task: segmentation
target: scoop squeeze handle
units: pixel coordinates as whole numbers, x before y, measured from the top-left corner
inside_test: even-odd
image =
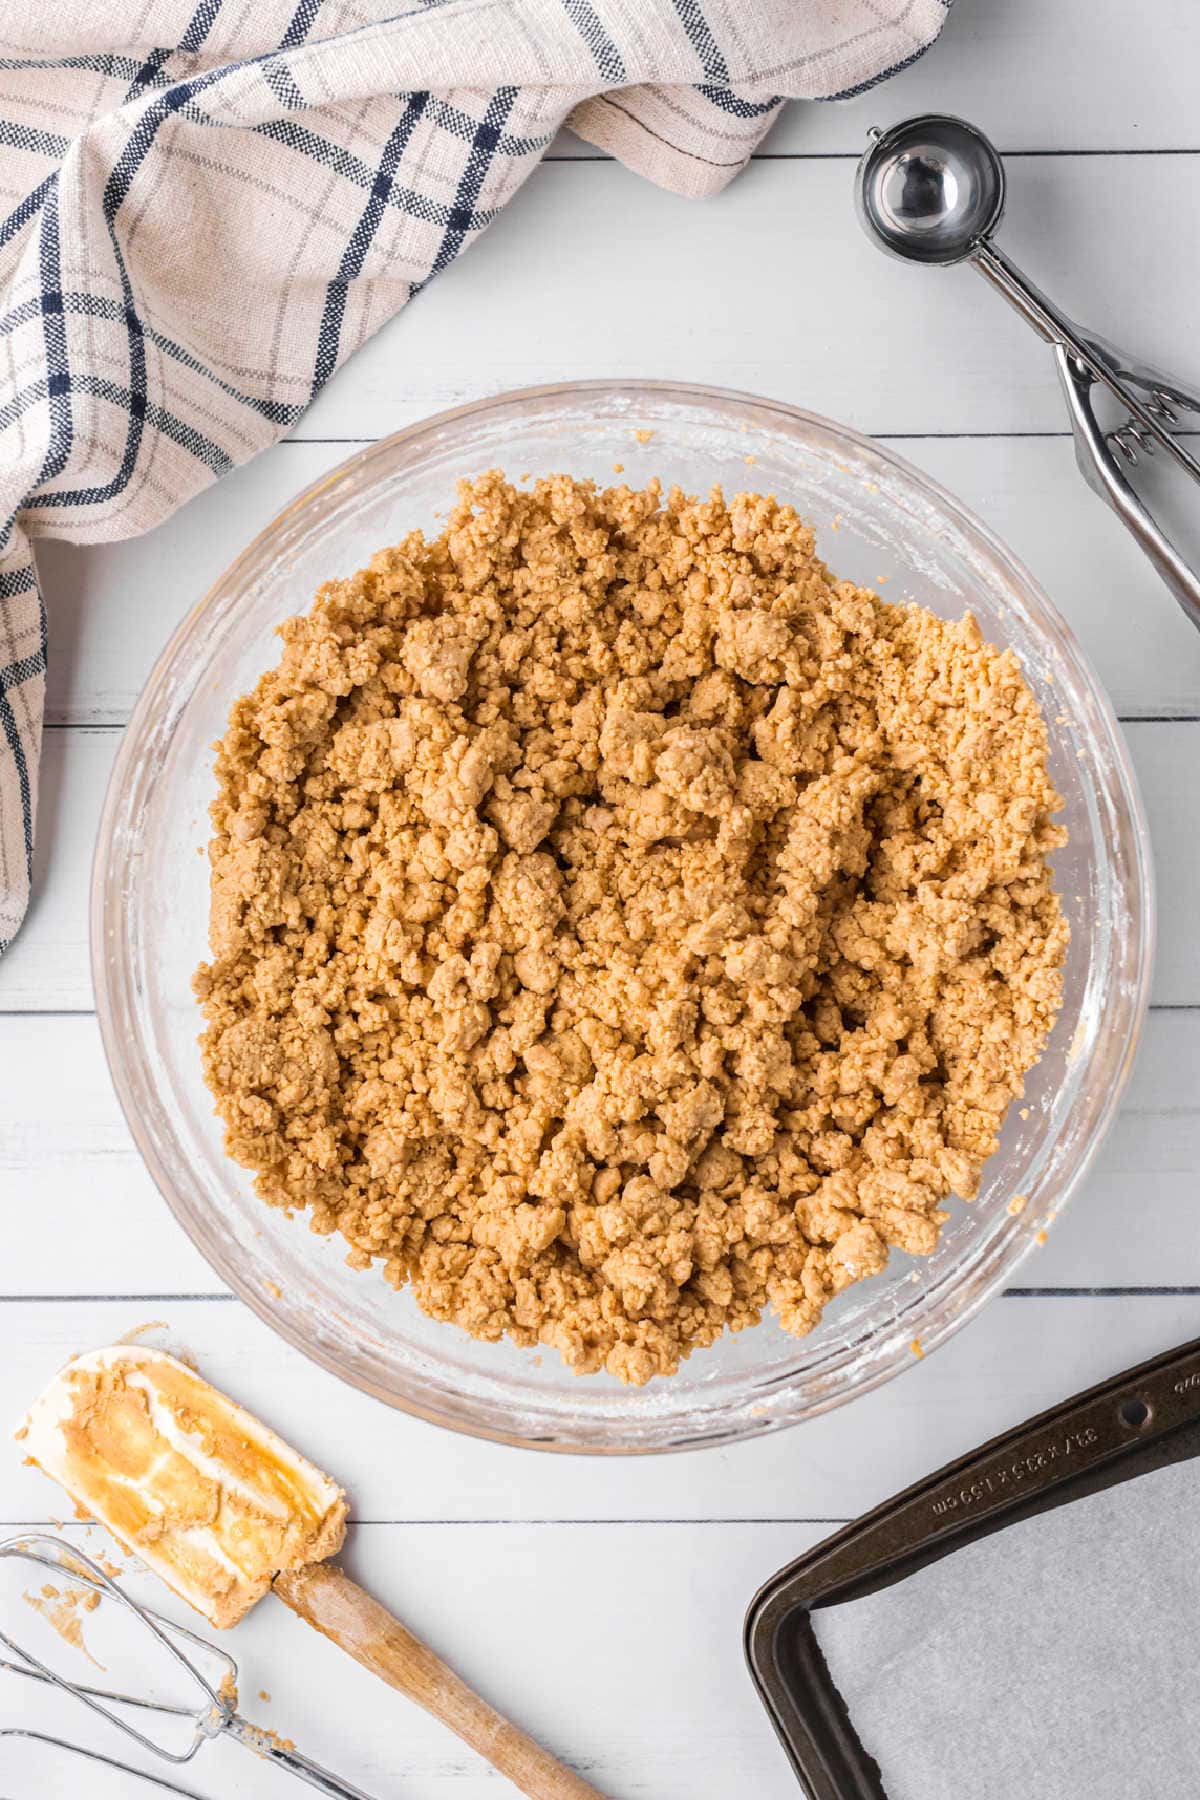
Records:
[[[276,1576],[273,1592],[293,1611],[375,1675],[425,1708],[491,1763],[531,1800],[605,1800],[595,1789],[482,1699],[441,1659],[335,1565],[318,1563]]]

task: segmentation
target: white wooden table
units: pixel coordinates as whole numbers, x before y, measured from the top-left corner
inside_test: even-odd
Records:
[[[1200,782],[1200,644],[1112,519],[1079,483],[1050,364],[1034,339],[969,273],[913,271],[876,255],[853,222],[850,175],[867,126],[932,106],[977,119],[1009,154],[1011,197],[1004,243],[1067,308],[1183,377],[1200,381],[1195,299],[1200,290],[1200,9],[1193,0],[958,0],[941,45],[887,88],[839,108],[792,108],[754,165],[719,200],[689,204],[654,191],[574,139],[561,142],[492,232],[336,378],[294,436],[142,541],[86,553],[49,545],[41,558],[51,617],[51,667],[34,911],[0,973],[0,1173],[8,1237],[0,1257],[0,1419],[15,1418],[61,1359],[151,1318],[167,1319],[212,1377],[257,1408],[347,1482],[357,1515],[348,1565],[491,1696],[616,1796],[784,1800],[796,1790],[741,1664],[740,1619],[756,1584],[838,1522],[1045,1403],[1200,1331]],[[1160,948],[1152,1011],[1127,1100],[1091,1179],[1034,1263],[952,1344],[877,1394],[806,1427],[737,1449],[642,1461],[543,1458],[443,1434],[367,1401],[288,1350],[226,1293],[171,1220],[134,1151],[110,1087],[92,1009],[85,920],[88,864],[102,794],[124,719],[175,619],[282,501],[364,441],[454,402],[529,383],[605,374],[694,378],[787,398],[894,442],[977,509],[1040,576],[1094,658],[1123,718],[1152,821],[1160,886]],[[452,1738],[267,1603],[235,1636],[254,1712],[374,1794],[474,1800],[503,1786]],[[266,1800],[301,1791],[231,1747],[215,1746],[188,1777],[198,1793]],[[7,1528],[54,1514],[52,1490],[11,1451],[0,1456],[0,1519]]]

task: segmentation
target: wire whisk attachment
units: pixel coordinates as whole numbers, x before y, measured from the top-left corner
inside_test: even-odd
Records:
[[[204,1800],[203,1796],[157,1773],[141,1769],[131,1764],[50,1734],[23,1728],[0,1727],[0,1740],[18,1740],[42,1745],[69,1756],[96,1764],[155,1787],[164,1792],[177,1796],[179,1800]],[[0,1800],[16,1800],[16,1796],[0,1793]]]
[[[146,1664],[146,1691],[135,1692],[89,1679],[75,1680],[15,1636],[6,1617],[0,1627],[0,1670],[66,1693],[113,1726],[144,1751],[175,1765],[188,1764],[206,1742],[224,1734],[333,1800],[371,1800],[363,1791],[320,1767],[270,1731],[249,1722],[237,1711],[238,1669],[233,1656],[204,1637],[138,1603],[89,1556],[51,1535],[34,1533],[0,1542],[0,1562],[52,1574],[74,1601],[82,1602],[85,1617],[101,1618],[101,1607],[109,1609],[110,1624],[127,1625],[122,1650],[133,1640],[133,1657]],[[0,1739],[24,1738],[130,1773],[188,1800],[199,1800],[187,1788],[55,1736],[21,1728],[0,1729]],[[43,1593],[57,1597],[64,1591],[58,1586],[43,1586]],[[25,1595],[40,1610],[39,1596]]]

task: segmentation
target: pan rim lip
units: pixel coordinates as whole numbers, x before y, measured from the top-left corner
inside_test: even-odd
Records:
[[[863,1580],[886,1576],[896,1564],[919,1556],[918,1568],[955,1553],[980,1537],[1004,1530],[1027,1514],[1074,1503],[1081,1495],[1052,1496],[1113,1465],[1149,1462],[1156,1447],[1200,1425],[1200,1341],[1198,1337],[1097,1382],[988,1440],[839,1527],[766,1580],[751,1599],[743,1621],[743,1652],[752,1682],[797,1775],[806,1784],[832,1781],[824,1757],[817,1765],[799,1745],[779,1700],[784,1697],[798,1718],[804,1717],[788,1683],[769,1666],[779,1632],[799,1613],[810,1627],[812,1614],[837,1601],[838,1592],[856,1583],[843,1581],[808,1599],[785,1600],[786,1590],[840,1544],[952,1481],[966,1478],[998,1453],[1007,1455],[1037,1441],[1040,1434],[1073,1421],[1082,1411],[1151,1393],[1149,1416],[1153,1418],[1157,1383],[1188,1363],[1193,1369],[1174,1393],[1192,1393],[1191,1408],[1146,1437],[1132,1430],[1074,1466],[1066,1462],[1041,1489],[1009,1488],[997,1506],[974,1516],[959,1517],[942,1533],[931,1531],[894,1558],[881,1560],[863,1573]],[[829,1671],[814,1693],[816,1704],[844,1703]],[[814,1789],[815,1800],[840,1800],[840,1790],[828,1785]],[[1148,1469],[1134,1466],[1116,1480],[1134,1480]],[[908,1571],[892,1577],[897,1584],[908,1578]],[[942,1545],[936,1555],[923,1554]]]

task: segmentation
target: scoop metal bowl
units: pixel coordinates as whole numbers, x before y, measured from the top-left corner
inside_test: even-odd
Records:
[[[1002,161],[989,140],[973,127],[956,118],[925,115],[878,134],[860,164],[857,198],[863,224],[893,256],[930,264],[950,264],[967,259],[1001,222],[1007,189]]]
[[[1127,479],[1117,455],[1129,466],[1159,446],[1194,480],[1200,482],[1200,463],[1174,433],[1181,411],[1200,412],[1200,399],[1154,368],[1134,360],[1100,336],[1084,331],[1058,310],[991,241],[1005,209],[1005,177],[1002,159],[985,135],[967,122],[947,115],[926,114],[871,134],[873,140],[857,168],[857,205],[862,224],[884,250],[897,257],[929,265],[973,264],[1053,349],[1075,439],[1077,460],[1085,479],[1125,523],[1195,626],[1200,627],[1200,578],[1169,541]],[[1097,383],[1109,391],[1129,416],[1115,432],[1106,433],[1097,420],[1091,394]]]

